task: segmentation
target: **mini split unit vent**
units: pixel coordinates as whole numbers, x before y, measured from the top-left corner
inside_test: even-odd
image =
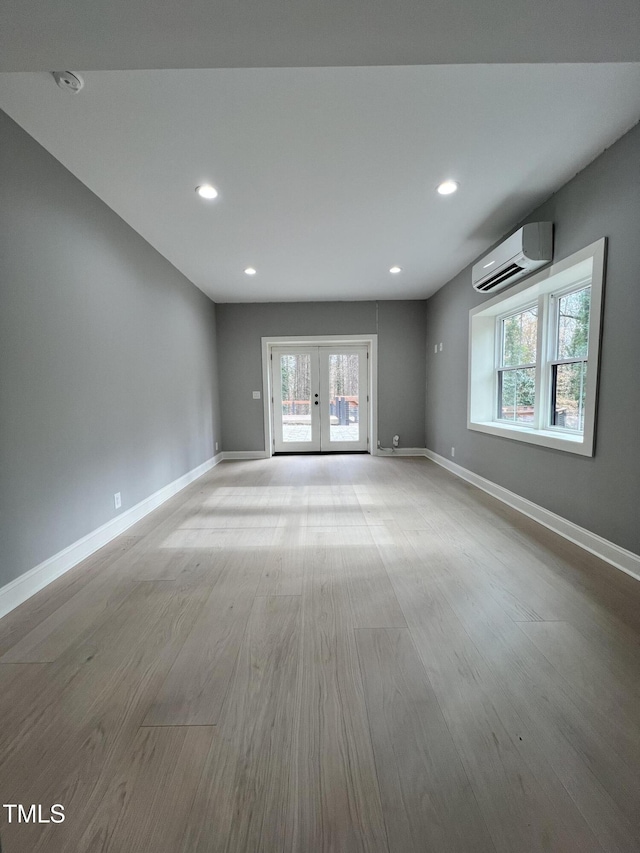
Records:
[[[553,224],[549,222],[527,224],[513,234],[486,256],[476,263],[472,269],[472,286],[480,292],[489,292],[499,290],[552,261]]]

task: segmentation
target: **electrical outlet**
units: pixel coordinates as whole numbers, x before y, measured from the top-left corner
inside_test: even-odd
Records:
[[[219,446],[218,442],[215,442],[215,451],[218,451],[219,447]]]
[[[393,436],[393,447],[397,448],[399,445],[399,434],[398,436],[397,434]]]
[[[455,447],[451,447],[451,456],[454,457],[455,457]]]
[[[114,494],[114,508],[117,509],[121,508],[122,504],[121,493],[119,492]]]
[[[437,355],[438,349],[438,345],[436,344],[434,344],[434,353],[436,353]]]
[[[252,393],[253,399],[258,400],[261,398],[261,392],[259,391],[253,391]]]
[[[443,349],[443,344],[444,343],[440,342],[439,347],[439,351],[442,351]]]

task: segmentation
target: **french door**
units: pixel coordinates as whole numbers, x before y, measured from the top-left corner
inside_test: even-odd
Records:
[[[368,346],[317,345],[310,346],[271,347],[271,373],[274,452],[368,451]]]

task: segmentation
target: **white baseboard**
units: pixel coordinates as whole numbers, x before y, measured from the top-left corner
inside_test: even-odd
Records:
[[[391,449],[387,449],[378,447],[375,455],[380,456],[386,456],[391,457],[396,456],[416,456],[423,457],[425,454],[425,448],[420,448],[402,447]]]
[[[121,534],[184,488],[210,470],[222,460],[222,454],[219,453],[154,493],[134,506],[118,515],[106,523],[35,567],[29,570],[0,589],[0,618],[21,604],[37,592]]]
[[[233,460],[260,459],[269,458],[266,450],[262,450],[260,451],[226,451],[221,454],[224,461]]]
[[[640,556],[619,546],[580,526],[502,487],[497,484],[458,465],[428,449],[423,454],[429,459],[527,516],[640,581]]]

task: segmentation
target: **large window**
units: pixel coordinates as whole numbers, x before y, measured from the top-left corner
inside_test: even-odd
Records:
[[[595,416],[605,243],[604,239],[491,299],[470,313],[469,429],[587,455],[594,455]]]

